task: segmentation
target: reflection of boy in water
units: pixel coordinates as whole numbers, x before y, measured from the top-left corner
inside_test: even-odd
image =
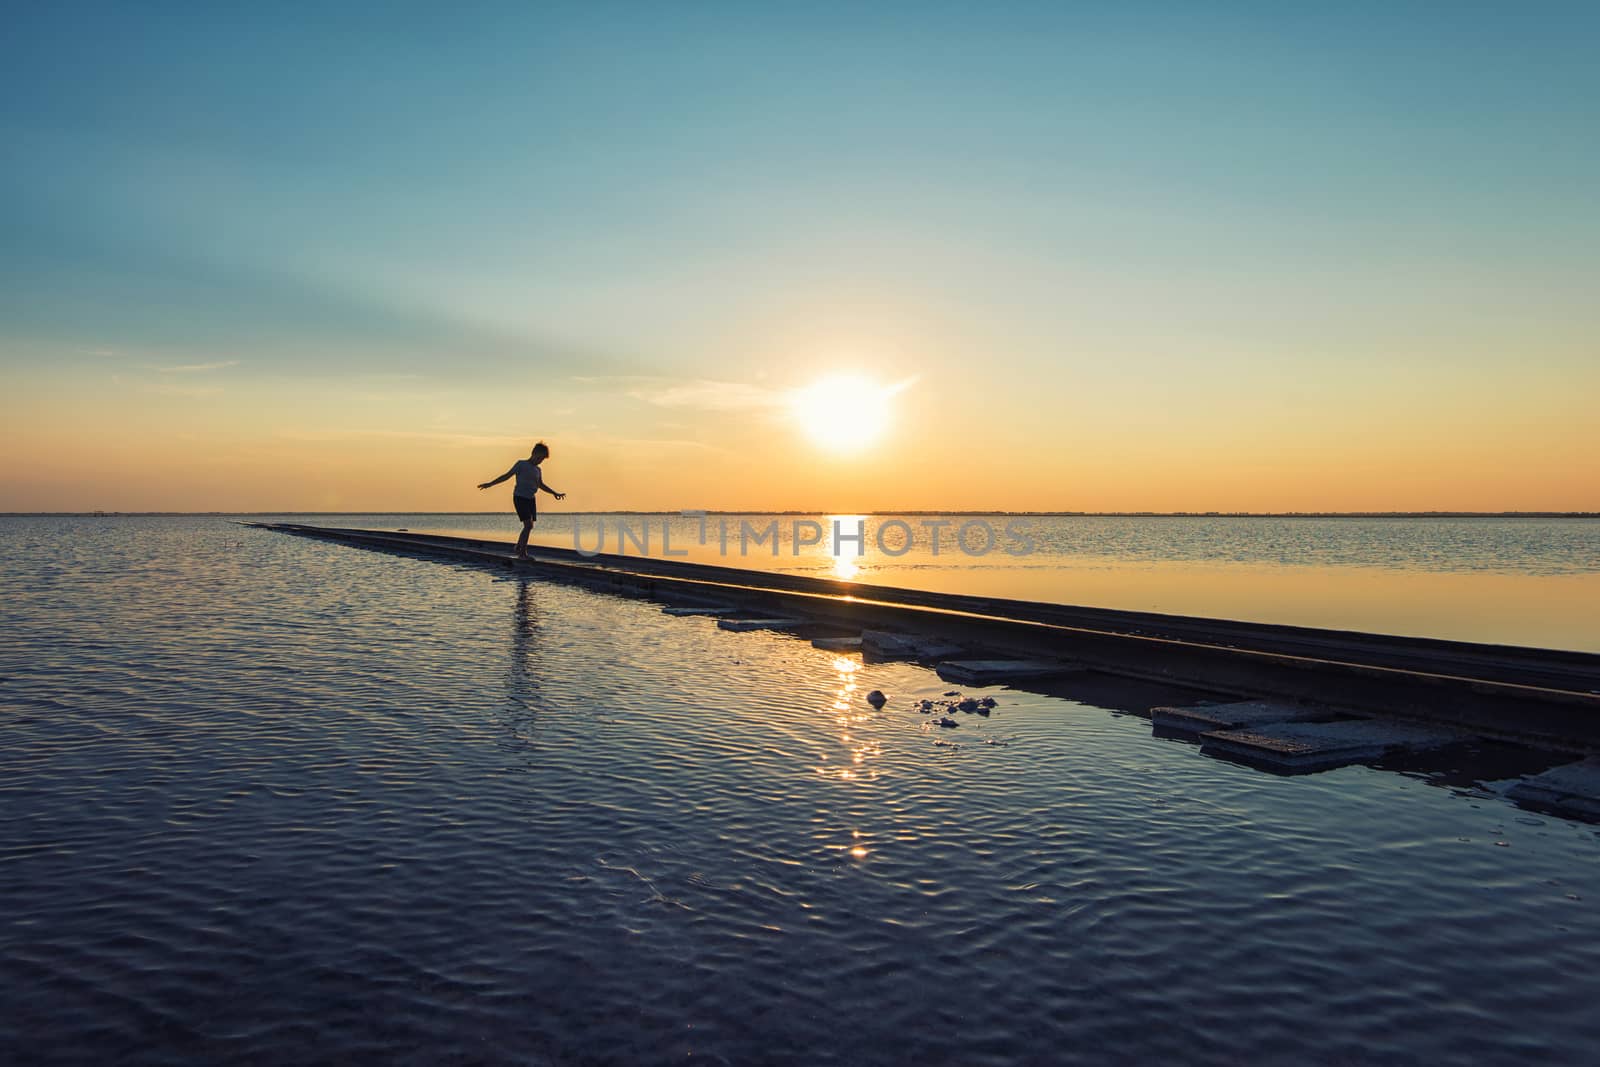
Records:
[[[544,482],[540,465],[550,455],[550,449],[541,441],[534,445],[529,458],[516,461],[508,471],[495,479],[478,485],[481,491],[515,476],[516,480],[513,492],[513,503],[517,514],[523,525],[516,547],[516,557],[527,558],[527,544],[533,523],[537,521],[536,493],[542,488],[559,500],[564,498],[564,493],[558,492]]]

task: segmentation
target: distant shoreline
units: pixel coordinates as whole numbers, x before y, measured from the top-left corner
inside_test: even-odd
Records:
[[[940,509],[879,510],[859,512],[837,512],[824,509],[806,510],[732,510],[704,509],[705,515],[768,515],[781,516],[860,515],[868,517],[960,515],[1052,518],[1056,517],[1179,518],[1561,518],[1600,519],[1600,511],[1428,511],[1268,512],[1181,511],[1167,512],[1137,511],[1024,511]],[[85,517],[89,518],[190,517],[222,517],[301,516],[325,518],[351,516],[390,515],[440,517],[504,516],[503,508],[475,512],[379,511],[342,511],[338,512],[281,510],[238,512],[211,511],[189,512],[167,511],[130,512],[110,511],[30,512],[0,512],[0,517]],[[546,515],[609,515],[680,516],[680,511],[599,510],[550,512]]]

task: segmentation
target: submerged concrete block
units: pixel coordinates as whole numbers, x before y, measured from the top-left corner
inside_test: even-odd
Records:
[[[1351,720],[1334,722],[1283,722],[1236,730],[1213,731],[1202,735],[1202,753],[1226,757],[1291,773],[1317,771],[1380,758],[1399,751],[1424,751],[1457,742],[1462,736],[1447,730],[1381,720]]]
[[[861,648],[881,658],[933,661],[962,653],[965,649],[945,641],[918,635],[884,631],[868,630],[861,633]]]
[[[1210,732],[1284,722],[1302,722],[1333,717],[1329,712],[1302,706],[1261,701],[1248,701],[1193,707],[1157,707],[1150,709],[1153,729],[1169,734],[1196,736]]]
[[[1585,760],[1556,767],[1515,784],[1505,795],[1514,801],[1559,813],[1600,820],[1600,757],[1592,757]]]
[[[1034,680],[1059,677],[1082,672],[1084,668],[1079,665],[1057,661],[1013,659],[994,659],[990,660],[949,660],[938,665],[937,672],[940,678],[950,682],[972,685],[1003,684],[1008,682]]]
[[[886,631],[865,630],[861,635],[862,647],[866,650],[881,655],[912,655],[915,647],[915,639],[912,635],[891,633]]]
[[[837,636],[833,637],[817,637],[812,640],[813,646],[821,650],[834,651],[859,651],[862,647],[862,638],[858,636]]]
[[[806,624],[805,620],[786,617],[768,617],[764,618],[736,619],[722,618],[718,621],[719,628],[736,632],[743,632],[757,630],[785,630],[794,629]]]

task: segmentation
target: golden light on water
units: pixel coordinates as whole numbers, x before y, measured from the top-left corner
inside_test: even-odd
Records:
[[[816,769],[819,774],[832,779],[848,781],[876,779],[878,773],[870,765],[881,753],[881,743],[872,738],[861,736],[857,729],[868,725],[874,717],[875,710],[864,703],[858,692],[856,674],[864,668],[860,661],[847,656],[833,656],[824,662],[831,668],[833,686],[828,709],[837,725],[837,744],[843,751],[832,757],[825,753],[819,753],[820,765]],[[842,767],[835,760],[845,761]]]
[[[840,552],[836,554],[831,551],[833,546],[826,536],[820,548],[832,557],[832,577],[838,580],[853,581],[858,577],[862,569],[859,563],[861,545],[852,539],[857,532],[861,532],[866,536],[863,525],[867,517],[863,515],[830,514],[824,517],[823,524],[830,531],[836,528],[841,531],[842,537],[838,546]]]

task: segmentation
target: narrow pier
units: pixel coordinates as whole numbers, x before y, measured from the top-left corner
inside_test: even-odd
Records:
[[[1215,703],[1187,711],[1216,712],[1229,703],[1280,702],[1317,709],[1294,717],[1312,720],[1352,715],[1443,727],[1491,738],[1529,742],[1584,754],[1600,751],[1600,655],[1061,605],[933,592],[644,557],[596,554],[537,546],[535,559],[513,560],[505,542],[449,536],[273,523],[244,525],[404,555],[450,560],[659,600],[675,613],[715,615],[725,628],[805,630],[808,623],[832,635],[857,635],[867,656],[877,644],[888,658],[914,658],[935,664],[973,663],[985,682],[1035,687],[1066,683],[1087,672],[1168,683],[1217,695]],[[1196,721],[1188,730],[1195,735],[1249,726],[1249,717],[1234,723]],[[762,625],[738,627],[740,618]]]

